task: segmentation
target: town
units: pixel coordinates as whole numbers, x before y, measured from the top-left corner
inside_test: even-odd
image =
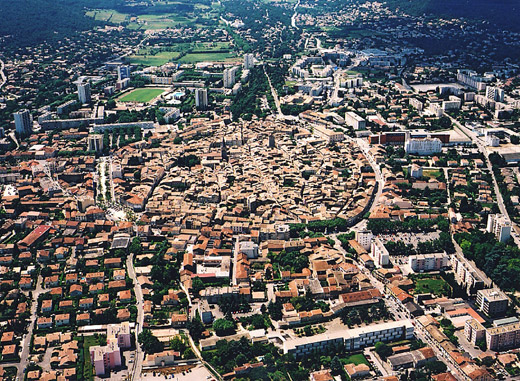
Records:
[[[30,44],[21,35],[0,35],[7,48],[0,55],[0,381],[15,380],[351,380],[513,380],[520,376],[520,65],[520,30],[505,24],[503,29],[468,18],[428,15],[388,3],[291,0],[257,2],[247,0],[158,2],[117,0],[107,5],[97,1],[69,12],[79,12],[85,29],[61,31]]]

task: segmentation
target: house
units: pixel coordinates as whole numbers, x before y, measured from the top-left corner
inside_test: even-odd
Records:
[[[356,378],[361,378],[366,377],[370,375],[370,368],[368,365],[364,364],[360,364],[356,365],[352,363],[344,365],[344,368],[346,372],[351,379]]]
[[[310,374],[310,380],[313,381],[334,381],[334,377],[331,375],[330,370],[326,369],[327,370],[322,370],[314,372]]]
[[[55,317],[55,321],[56,327],[67,325],[70,323],[70,315],[68,314],[57,314]]]
[[[37,325],[38,329],[47,329],[52,327],[53,321],[51,317],[39,317],[37,320]]]

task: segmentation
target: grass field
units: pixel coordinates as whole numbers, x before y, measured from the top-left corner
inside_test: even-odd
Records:
[[[132,91],[122,96],[118,101],[125,102],[135,102],[146,103],[150,101],[158,96],[164,92],[164,89],[150,88],[141,88]]]
[[[161,52],[154,55],[145,54],[133,55],[129,56],[127,59],[130,64],[148,66],[160,66],[165,64],[176,59],[180,56],[180,52]]]
[[[442,279],[438,278],[425,278],[423,279],[417,279],[413,282],[415,282],[415,287],[414,294],[431,293],[437,296],[441,296],[443,295],[447,296],[449,293],[449,285]]]
[[[207,61],[220,62],[224,62],[232,60],[237,57],[231,53],[189,53],[182,57],[177,61],[180,63],[193,63],[191,64]]]
[[[439,170],[424,170],[423,172],[423,176],[426,177],[432,178],[436,179],[441,176],[442,172]]]
[[[142,48],[137,54],[127,57],[129,64],[148,66],[160,66],[168,62],[189,63],[196,63],[206,61],[226,62],[235,58],[235,54],[231,50],[230,42],[217,42],[213,43],[203,42],[197,43],[179,43],[161,47],[156,47]],[[181,57],[182,53],[186,55]]]
[[[369,363],[365,357],[362,353],[357,353],[359,354],[354,354],[345,358],[342,358],[341,361],[343,364],[347,364],[352,363],[356,365],[363,364],[370,366]]]

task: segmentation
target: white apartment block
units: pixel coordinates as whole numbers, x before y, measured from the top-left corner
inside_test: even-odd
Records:
[[[350,111],[345,113],[345,123],[349,126],[356,130],[362,130],[366,129],[366,123],[365,119],[364,119],[355,113]]]
[[[331,345],[344,344],[347,351],[351,351],[358,350],[373,345],[378,341],[385,342],[390,342],[403,339],[412,339],[414,332],[414,328],[410,320],[402,320],[366,326],[361,328],[349,329],[327,333],[320,334],[310,337],[303,337],[285,341],[283,346],[284,354],[291,353],[298,358],[309,354],[315,351],[326,351]]]
[[[487,232],[494,234],[500,242],[506,242],[510,238],[511,234],[511,224],[504,215],[500,214],[489,214],[488,217],[487,228]]]
[[[389,264],[389,253],[383,243],[379,238],[375,238],[372,243],[371,248],[371,256],[376,264],[379,266],[385,266]]]
[[[355,235],[355,238],[358,243],[366,250],[370,250],[373,238],[374,237],[371,231],[365,230],[361,231],[357,231]]]
[[[410,154],[427,155],[431,155],[442,151],[442,142],[437,138],[427,138],[423,139],[408,139],[405,143],[405,152]]]
[[[449,256],[445,253],[431,253],[433,254],[428,254],[412,255],[408,257],[408,263],[411,269],[415,272],[421,272],[436,271],[440,270],[449,266]]]

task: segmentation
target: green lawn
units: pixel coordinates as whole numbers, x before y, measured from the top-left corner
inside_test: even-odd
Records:
[[[341,361],[343,364],[347,364],[352,363],[356,365],[363,364],[370,366],[369,363],[365,357],[362,353],[357,353],[359,354],[354,354],[345,358],[342,358]]]
[[[414,294],[431,293],[437,296],[441,296],[443,295],[447,296],[449,293],[449,284],[442,279],[430,278],[425,278],[423,279],[415,279],[415,285]]]
[[[119,100],[122,102],[135,102],[146,103],[150,101],[158,96],[164,92],[164,89],[150,88],[141,88],[132,91],[122,96]]]
[[[180,56],[180,52],[172,52],[167,51],[161,52],[155,55],[143,54],[129,56],[127,59],[130,64],[148,66],[160,66],[165,64],[176,59]]]
[[[89,347],[95,346],[100,344],[99,338],[94,336],[84,336],[83,347],[83,358],[84,362],[83,371],[83,376],[82,374],[84,380],[93,380],[93,366],[91,362],[90,353]]]
[[[423,170],[423,176],[426,177],[432,178],[436,179],[441,176],[442,173],[441,170]]]
[[[189,53],[182,57],[177,61],[180,63],[196,63],[208,61],[215,62],[224,62],[237,57],[230,53]]]

